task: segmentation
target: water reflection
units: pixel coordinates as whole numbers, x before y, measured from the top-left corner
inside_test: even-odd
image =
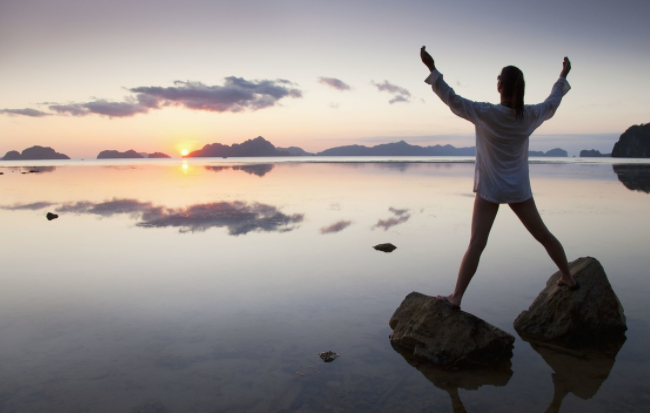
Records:
[[[262,177],[268,173],[274,168],[274,164],[253,164],[249,165],[244,165],[222,166],[205,166],[205,169],[211,171],[215,172],[219,172],[225,170],[240,170],[246,173],[251,174]]]
[[[9,206],[0,206],[0,209],[9,210],[38,210],[46,208],[55,204],[48,202],[33,202],[35,203],[23,204],[17,204]]]
[[[386,231],[392,227],[406,222],[412,217],[409,213],[409,209],[399,209],[391,207],[390,206],[389,211],[394,214],[394,216],[384,220],[379,220],[371,229],[381,228]]]
[[[650,165],[624,164],[619,165],[613,165],[613,170],[617,175],[620,182],[628,189],[641,192],[650,193]]]
[[[458,389],[471,390],[477,390],[482,386],[490,385],[495,386],[506,386],[513,374],[510,360],[505,361],[501,365],[490,368],[485,368],[461,370],[448,370],[420,360],[412,355],[412,352],[404,352],[396,345],[391,341],[394,350],[400,354],[408,363],[422,373],[426,379],[430,381],[434,386],[447,392],[451,399],[453,413],[465,413],[467,412],[460,398]]]
[[[335,233],[339,232],[343,230],[352,224],[352,222],[350,221],[341,220],[330,225],[322,228],[320,230],[321,234]]]
[[[622,335],[611,339],[606,342],[576,350],[564,351],[552,348],[538,342],[530,341],[531,346],[553,370],[552,379],[554,386],[554,395],[551,403],[545,412],[551,413],[559,412],[562,402],[570,392],[584,400],[590,399],[595,396],[602,385],[607,379],[615,363],[616,356],[624,344],[626,337]]]
[[[67,213],[96,215],[102,217],[110,217],[116,215],[127,215],[134,219],[139,221],[136,225],[143,228],[160,227],[177,227],[181,233],[187,232],[204,231],[213,227],[226,227],[230,235],[236,236],[254,232],[288,232],[296,228],[304,220],[304,214],[285,214],[276,207],[261,203],[249,203],[241,201],[219,202],[192,205],[182,208],[173,208],[133,199],[115,199],[98,203],[86,201],[63,204],[56,208],[56,212],[63,214]],[[36,210],[45,208],[56,204],[45,202],[37,202],[26,204],[17,204],[0,207],[7,210]]]

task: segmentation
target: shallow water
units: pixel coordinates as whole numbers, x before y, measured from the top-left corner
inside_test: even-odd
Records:
[[[502,207],[477,274],[466,295],[462,308],[517,336],[510,371],[452,376],[425,366],[414,367],[390,346],[388,320],[405,295],[414,290],[433,295],[450,292],[469,236],[474,164],[383,161],[378,163],[256,163],[225,160],[14,163],[0,165],[1,276],[0,313],[0,412],[337,412],[454,411],[484,412],[545,411],[646,411],[650,400],[649,320],[650,165],[628,167],[605,162],[585,163],[578,160],[530,165],[535,199],[547,225],[563,243],[570,259],[588,255],[600,259],[625,310],[629,331],[614,361],[595,369],[573,358],[534,348],[516,335],[511,322],[529,305],[556,268],[507,207]],[[333,362],[324,364],[316,354],[329,349],[342,355]],[[391,242],[399,248],[389,255],[372,249],[373,244]],[[46,212],[58,213],[59,219],[46,221]]]

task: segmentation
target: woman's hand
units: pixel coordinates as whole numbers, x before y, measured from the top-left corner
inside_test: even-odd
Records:
[[[435,70],[435,64],[433,59],[429,53],[425,50],[426,46],[422,46],[420,53],[421,59],[424,64],[429,68],[429,72]]]
[[[563,69],[561,72],[560,77],[566,78],[571,69],[571,63],[568,58],[569,57],[564,57],[563,65]]]

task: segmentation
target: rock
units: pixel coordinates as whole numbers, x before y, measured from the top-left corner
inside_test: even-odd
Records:
[[[50,212],[49,211],[46,215],[46,218],[50,221],[59,217],[58,215]]]
[[[570,347],[595,339],[601,339],[622,333],[627,329],[624,311],[606,276],[604,269],[596,259],[591,257],[582,257],[570,263],[571,272],[581,285],[579,289],[571,291],[566,287],[558,287],[556,284],[560,277],[559,271],[552,275],[547,282],[545,287],[527,310],[522,312],[515,320],[514,327],[522,337]]]
[[[338,356],[339,358],[339,354],[336,353],[331,351],[325,351],[327,352],[323,352],[319,353],[319,356],[325,363],[334,361]]]
[[[412,292],[406,297],[390,319],[389,325],[394,330],[390,337],[392,343],[404,349],[415,357],[428,360],[437,365],[449,367],[470,367],[495,365],[511,358],[514,340],[513,336],[471,314],[458,310],[454,310],[440,300],[417,292]]]
[[[397,247],[390,243],[385,243],[383,244],[379,244],[374,246],[373,248],[376,250],[384,252],[389,253],[397,249]]]
[[[647,124],[634,125],[627,129],[619,138],[619,140],[615,144],[612,151],[612,157],[637,158],[650,158],[650,123],[645,123]]]

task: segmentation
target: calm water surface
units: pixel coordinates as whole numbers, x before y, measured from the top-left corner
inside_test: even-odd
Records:
[[[466,295],[462,308],[517,336],[511,368],[489,374],[451,373],[411,364],[390,346],[388,319],[411,290],[433,295],[450,293],[470,232],[473,168],[472,163],[241,163],[169,160],[162,162],[66,162],[35,166],[7,163],[0,165],[0,252],[0,412],[414,412],[611,411],[646,412],[650,403],[650,252],[650,166],[576,162],[530,165],[534,197],[547,224],[564,245],[570,260],[587,255],[600,259],[624,307],[628,324],[627,339],[613,359],[589,362],[533,347],[516,335],[511,322],[527,308],[556,268],[507,207],[501,209],[477,274]],[[316,354],[330,349],[342,356],[325,365]],[[393,242],[399,249],[389,254],[374,251],[372,245]],[[46,212],[58,213],[59,219],[46,221]]]

